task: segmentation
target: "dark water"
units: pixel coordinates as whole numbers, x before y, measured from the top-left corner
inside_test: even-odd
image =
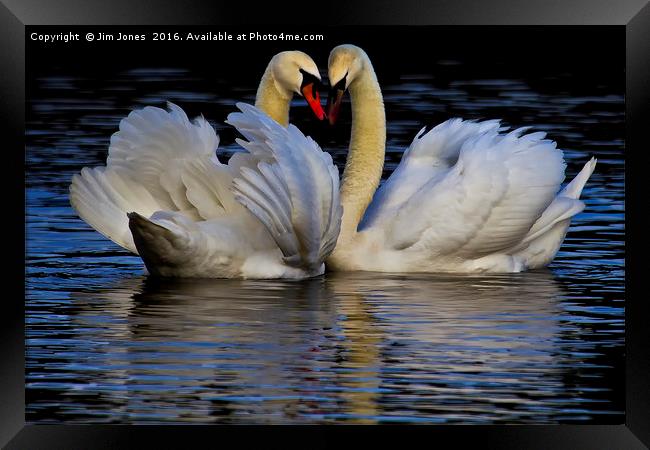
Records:
[[[85,166],[104,165],[109,137],[132,108],[174,101],[193,115],[202,113],[220,132],[223,155],[235,151],[234,132],[222,123],[236,101],[253,101],[255,83],[205,78],[184,68],[160,67],[108,72],[102,78],[73,75],[75,70],[37,77],[30,83],[27,144],[26,419],[31,422],[150,423],[329,423],[333,422],[486,423],[622,423],[624,407],[624,104],[622,87],[595,82],[583,84],[560,72],[551,77],[473,79],[458,61],[438,61],[435,74],[407,74],[383,84],[389,124],[386,176],[394,169],[402,152],[420,128],[456,116],[468,118],[503,118],[506,124],[545,130],[565,151],[568,179],[594,154],[599,163],[583,194],[587,209],[575,218],[561,251],[548,270],[499,276],[399,275],[359,273],[329,275],[301,282],[220,280],[163,282],[145,278],[140,259],[125,252],[81,221],[70,208],[67,195],[71,176]],[[330,151],[341,168],[344,163],[350,114],[344,111],[341,125],[333,132],[311,118],[302,100],[295,100],[292,120]]]

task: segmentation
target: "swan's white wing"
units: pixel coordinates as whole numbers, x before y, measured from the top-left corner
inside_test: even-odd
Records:
[[[243,103],[237,103],[240,112],[229,114],[227,122],[237,128],[247,141],[238,139],[238,143],[249,151],[249,155],[243,155],[232,163],[238,167],[239,172],[233,183],[236,199],[247,208],[263,223],[283,253],[285,262],[291,266],[312,268],[320,266],[333,249],[339,234],[342,211],[339,198],[339,182],[338,171],[329,154],[325,152],[310,138],[303,135],[293,124],[285,128],[254,107]]]
[[[143,186],[122,176],[114,170],[103,167],[96,168],[83,168],[80,174],[74,174],[70,188],[70,198],[71,204],[81,218],[96,230],[122,247],[132,252],[137,253],[135,245],[128,226],[127,212],[136,211],[143,215],[149,216],[159,208],[159,204]]]
[[[219,216],[228,212],[236,203],[232,194],[228,189],[232,179],[228,167],[220,164],[214,155],[219,139],[211,125],[201,117],[191,122],[181,108],[169,103],[169,111],[154,107],[146,107],[132,112],[120,122],[120,130],[111,137],[107,167],[82,170],[80,175],[74,175],[70,190],[71,203],[83,220],[124,248],[137,253],[128,225],[126,213],[135,212],[146,217],[160,210],[181,212],[191,219],[198,220]]]
[[[242,206],[236,201],[231,189],[233,176],[233,172],[230,165],[216,164],[209,158],[202,157],[191,160],[185,160],[180,175],[180,180],[185,191],[185,196],[192,206],[197,210],[200,217],[206,220],[236,213],[243,210]]]
[[[586,205],[579,198],[584,187],[596,167],[596,159],[592,158],[569,184],[559,193],[537,221],[533,225],[527,234],[517,246],[508,252],[524,259],[529,268],[542,267],[550,263],[555,256],[566,234],[572,217],[582,211]]]
[[[158,202],[162,209],[174,211],[186,211],[190,214],[196,212],[194,205],[187,199],[186,188],[182,182],[181,175],[186,160],[207,159],[214,155],[219,139],[211,125],[202,117],[197,117],[192,123],[181,108],[168,102],[169,112],[160,108],[148,106],[140,110],[133,111],[120,122],[120,130],[111,137],[107,166],[136,181],[146,188]]]
[[[450,119],[436,126],[428,132],[424,134],[424,128],[418,133],[409,147],[403,155],[399,165],[391,175],[376,192],[372,202],[369,206],[359,227],[360,230],[381,223],[392,218],[396,211],[433,177],[444,172],[457,162],[462,145],[470,138],[491,131],[500,130],[499,120],[491,120],[482,122],[466,121],[459,119]]]
[[[397,210],[394,219],[387,221],[384,227],[388,247],[424,251],[432,255],[455,255],[461,258],[475,258],[512,247],[521,241],[553,200],[564,177],[565,166],[562,153],[553,142],[545,139],[545,133],[534,133],[522,136],[523,128],[503,135],[495,127],[466,139],[462,144],[457,161],[451,168],[437,172]]]

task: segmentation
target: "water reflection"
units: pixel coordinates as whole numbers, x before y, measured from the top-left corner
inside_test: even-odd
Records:
[[[74,347],[69,339],[49,343],[62,346],[54,358],[60,370],[73,371],[81,378],[68,387],[112,408],[103,410],[104,420],[136,421],[154,418],[171,421],[202,421],[267,423],[348,421],[362,423],[389,421],[467,422],[542,422],[555,420],[575,395],[575,403],[581,403],[577,391],[567,393],[563,378],[573,356],[560,346],[563,288],[548,271],[524,274],[485,277],[447,276],[442,277],[366,274],[333,274],[300,283],[229,280],[158,281],[139,277],[123,280],[112,288],[75,294],[71,327],[76,330]],[[74,420],[89,419],[83,409],[71,407],[59,413]],[[46,388],[47,375],[40,382],[30,382],[30,388]],[[31,356],[48,361],[53,356],[38,352]]]
[[[333,288],[341,309],[349,311],[348,321],[350,362],[369,374],[363,381],[367,386],[380,389],[358,398],[361,406],[371,404],[374,408],[367,418],[378,415],[380,420],[406,419],[420,416],[432,421],[461,421],[476,422],[495,420],[515,420],[527,396],[539,391],[553,376],[554,337],[557,332],[556,303],[560,297],[560,288],[550,273],[526,274],[524,285],[520,276],[466,277],[462,276],[430,277],[395,276],[379,279],[362,274],[352,274],[333,280]],[[530,414],[536,414],[544,402],[533,402],[525,406]],[[501,401],[519,406],[503,410],[495,409]],[[537,300],[522,302],[522,297]]]

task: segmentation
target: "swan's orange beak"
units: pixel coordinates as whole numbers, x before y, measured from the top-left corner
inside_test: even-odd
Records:
[[[316,116],[319,120],[323,120],[325,117],[325,112],[321,105],[319,92],[315,87],[315,83],[309,83],[302,86],[301,91],[308,104]]]
[[[347,78],[348,74],[346,73],[336,84],[331,87],[328,97],[327,106],[327,112],[329,120],[330,125],[334,125],[338,117],[343,96],[346,90],[347,86]]]
[[[345,91],[340,89],[335,88],[330,91],[328,96],[327,107],[327,117],[328,115],[330,125],[334,125],[338,117],[343,96]]]

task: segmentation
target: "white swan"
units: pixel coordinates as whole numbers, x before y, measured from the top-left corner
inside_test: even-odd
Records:
[[[559,192],[565,167],[562,151],[541,132],[524,135],[525,127],[503,134],[498,121],[475,122],[452,119],[437,126],[427,133],[421,130],[404,154],[398,167],[378,190],[385,156],[385,114],[381,91],[370,60],[363,50],[352,45],[342,45],[333,49],[329,58],[328,69],[331,86],[328,115],[331,124],[335,122],[344,91],[349,89],[352,112],[352,127],[348,157],[341,184],[341,200],[344,210],[339,238],[335,250],[326,261],[328,269],[404,272],[515,272],[545,266],[554,258],[566,234],[571,217],[584,209],[584,203],[578,199],[597,162],[592,158],[572,182]]]
[[[200,116],[191,123],[181,108],[169,103],[169,112],[152,106],[131,113],[120,124],[120,130],[112,136],[106,167],[86,168],[74,176],[70,189],[71,204],[83,220],[122,247],[140,255],[151,274],[168,277],[267,278],[303,278],[324,273],[324,258],[333,250],[339,232],[341,213],[338,173],[330,157],[310,138],[305,136],[293,125],[287,126],[290,100],[294,92],[303,94],[321,120],[324,116],[314,84],[320,73],[312,59],[302,52],[282,52],[272,59],[263,77],[257,94],[256,105],[271,117],[252,106],[239,103],[240,112],[229,114],[227,122],[236,127],[248,141],[238,139],[238,143],[248,151],[234,154],[226,165],[220,163],[215,153],[219,140],[212,126]]]

